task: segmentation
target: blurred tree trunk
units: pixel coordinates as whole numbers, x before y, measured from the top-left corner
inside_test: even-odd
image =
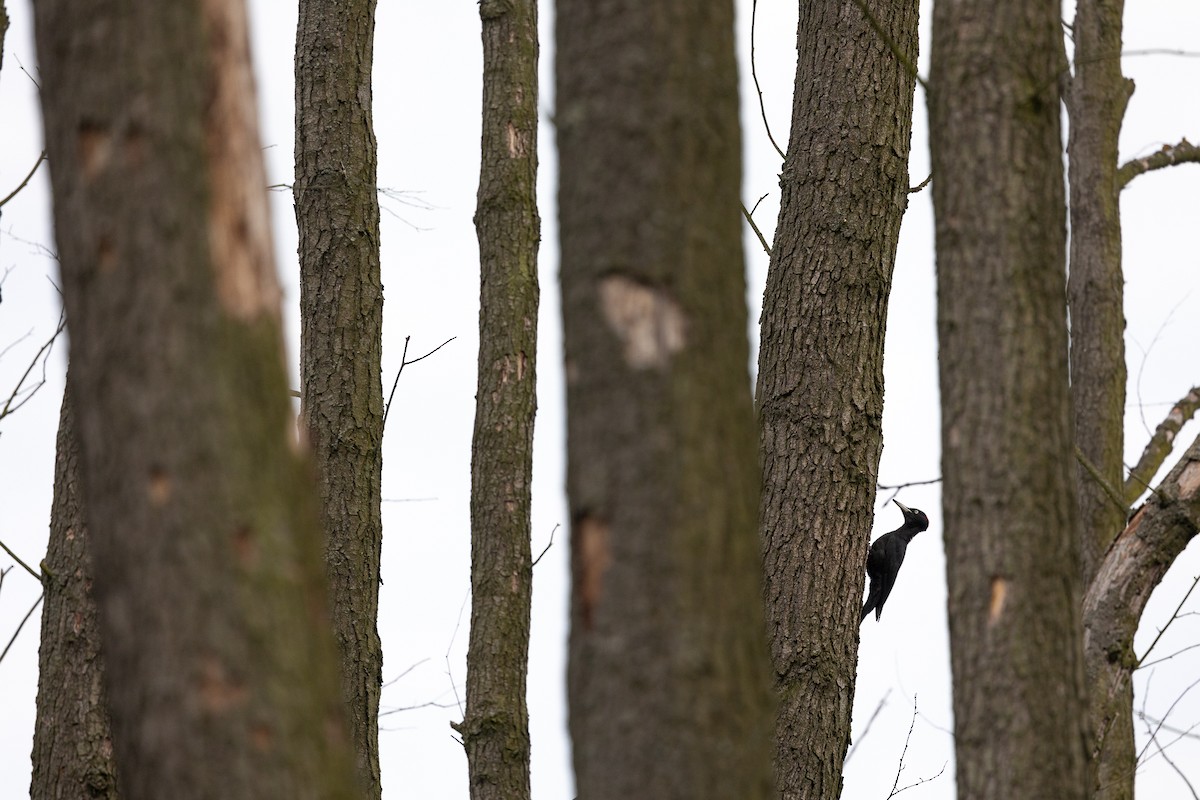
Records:
[[[907,206],[908,170],[917,52],[918,2],[875,4],[875,20],[891,41],[890,46],[860,10],[840,2],[801,3],[798,32],[798,57],[789,148],[781,179],[781,203],[761,317],[758,394],[763,480],[761,512],[768,626],[780,706],[776,735],[776,771],[782,795],[788,798],[835,798],[840,795],[843,763],[850,737],[864,568],[872,523],[878,464],[882,448],[883,354],[888,301],[901,220]]]
[[[683,0],[656,3],[561,0],[557,3],[557,131],[561,164],[559,197],[568,418],[568,469],[573,579],[568,684],[577,791],[584,798],[766,798],[773,795],[771,768],[773,706],[762,614],[756,515],[759,479],[749,378],[744,271],[739,212],[741,147],[731,1],[699,6]]]
[[[532,581],[530,534],[532,458],[536,392],[535,369],[539,293],[537,263],[540,224],[536,204],[538,105],[538,41],[536,0],[487,0],[480,4],[483,51],[483,86],[481,164],[475,223],[479,242],[481,278],[478,383],[472,452],[471,524],[472,530],[472,608],[464,721],[458,726],[467,755],[472,800],[517,800],[530,797],[530,739],[526,693]]]
[[[381,373],[383,299],[380,263],[379,209],[376,185],[376,142],[372,125],[372,72],[376,0],[300,0],[295,55],[296,136],[294,193],[301,275],[301,353],[302,419],[317,462],[334,630],[340,647],[342,679],[360,771],[368,799],[381,796],[378,732],[383,652],[377,629],[382,532],[381,497],[383,396]]]
[[[1121,73],[1123,0],[1078,0],[1073,30],[1075,68],[1064,96],[1069,116],[1070,262],[1068,292],[1071,332],[1070,368],[1075,437],[1081,458],[1077,467],[1083,587],[1088,587],[1097,575],[1107,551],[1126,524],[1127,509],[1121,488],[1124,480],[1124,422],[1126,377],[1120,208],[1117,177],[1119,132],[1133,85]],[[1097,679],[1110,663],[1110,643],[1099,636],[1084,638],[1092,730],[1095,735],[1092,752],[1096,797],[1131,800],[1136,762],[1132,723],[1132,681],[1126,679],[1114,695],[1108,682]],[[1094,627],[1085,617],[1085,627]]]
[[[118,796],[96,607],[91,593],[92,573],[88,532],[82,508],[78,450],[69,384],[63,399],[56,445],[56,464],[48,546],[43,565],[44,600],[39,655],[39,682],[32,758],[33,766],[30,796],[34,800],[77,797],[114,799]]]
[[[954,698],[958,796],[997,798],[1084,798],[1088,785],[1088,738],[1082,653],[1080,563],[1067,359],[1064,198],[1058,81],[1064,67],[1058,6],[1032,1],[999,4],[982,0],[934,5],[930,119],[938,277],[938,324],[942,404],[943,496]]]
[[[77,413],[80,459],[121,795],[125,798],[359,798],[329,621],[312,466],[296,445],[292,426],[244,7],[235,0],[156,2],[45,0],[34,7],[57,236],[70,337],[73,407]]]

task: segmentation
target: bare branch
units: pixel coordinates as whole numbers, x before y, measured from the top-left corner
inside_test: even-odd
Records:
[[[1149,482],[1172,451],[1175,437],[1185,423],[1192,419],[1200,405],[1200,385],[1191,388],[1185,396],[1174,405],[1163,421],[1159,423],[1136,465],[1131,469],[1125,482],[1123,495],[1127,503],[1133,503],[1149,486]]]
[[[1074,446],[1076,459],[1085,469],[1093,480],[1101,487],[1105,494],[1122,513],[1123,517],[1127,520],[1129,515],[1129,508],[1122,498],[1120,492],[1107,481],[1097,468],[1078,446]]]
[[[32,576],[41,583],[43,576],[29,566],[18,556],[0,539],[0,547],[12,558]]]
[[[752,77],[757,91],[760,109],[766,132],[769,139],[781,158],[786,159],[786,155],[776,142],[771,132],[767,118],[761,87],[756,73],[755,42],[757,0],[752,1],[752,13],[750,37],[750,60]],[[763,240],[760,232],[759,239]],[[746,216],[749,220],[749,212]],[[769,255],[769,248],[767,249]]]
[[[747,221],[755,233],[768,257],[771,255],[771,249],[762,233],[751,216],[751,212],[747,210],[743,203],[741,209]]]
[[[1180,142],[1173,145],[1164,145],[1161,150],[1149,156],[1128,161],[1119,168],[1117,176],[1118,189],[1123,189],[1135,178],[1146,172],[1190,162],[1200,162],[1200,149],[1191,143],[1184,137]]]
[[[406,336],[404,347],[402,354],[402,362],[398,370],[385,407],[381,427],[386,428],[386,421],[398,383],[401,374],[405,366],[416,363],[434,354],[444,347],[457,337],[451,337],[430,351],[423,355],[410,361],[406,357],[411,336]]]
[[[891,692],[890,688],[880,700],[867,722],[863,730],[854,742],[846,756],[845,762],[849,762],[860,744],[866,737],[869,733],[873,724],[885,706],[888,698]]]
[[[531,568],[536,566],[541,559],[549,550],[553,544],[554,534],[561,525],[556,524],[550,534],[549,540],[546,546],[536,559],[534,559],[531,564]]]
[[[920,192],[930,184],[933,177],[932,171],[921,183],[914,187],[911,187],[908,191],[909,194]]]
[[[2,207],[24,189],[38,169],[43,161],[46,160],[46,152],[43,150],[32,168],[23,180],[15,189],[2,199],[0,199],[0,207]]]
[[[18,625],[12,636],[2,652],[0,652],[0,662],[2,662],[17,638],[23,627],[43,600],[45,594],[40,594],[38,598],[30,609],[26,614]]]
[[[1200,581],[1200,576],[1197,576],[1183,597],[1170,618],[1160,631],[1142,656],[1138,658],[1137,666],[1140,668],[1151,665],[1144,661],[1154,649],[1163,635],[1173,622],[1179,618],[1181,609],[1194,589]]]

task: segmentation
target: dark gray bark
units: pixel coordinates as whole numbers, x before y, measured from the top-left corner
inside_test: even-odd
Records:
[[[381,499],[383,404],[381,369],[383,298],[380,268],[379,207],[376,186],[376,144],[372,124],[372,72],[375,0],[300,0],[295,54],[296,128],[294,191],[301,275],[301,372],[303,422],[317,462],[333,623],[341,654],[341,672],[361,778],[369,799],[381,794],[378,734],[382,649],[377,629],[382,534]]]
[[[1125,526],[1127,513],[1123,496],[1124,462],[1125,365],[1121,228],[1117,175],[1119,131],[1133,86],[1121,73],[1122,19],[1124,0],[1079,0],[1073,27],[1074,71],[1064,96],[1070,117],[1068,148],[1071,234],[1068,292],[1071,340],[1070,361],[1074,430],[1081,461],[1077,468],[1083,588],[1091,585],[1111,544]],[[1091,750],[1094,797],[1131,800],[1136,756],[1133,737],[1131,681],[1123,681],[1116,696],[1109,693],[1110,683],[1099,679],[1108,664],[1107,642],[1085,637],[1091,725],[1096,737]]]
[[[1066,242],[1058,81],[1064,67],[1058,6],[1032,0],[999,4],[984,0],[936,3],[934,10],[930,116],[938,280],[938,329],[942,407],[943,497],[954,700],[958,796],[998,798],[1084,798],[1088,785],[1088,731],[1082,650],[1080,568],[1073,443],[1068,390],[1064,271]]]
[[[45,0],[34,5],[56,232],[70,336],[73,406],[77,414],[80,456],[120,789],[123,798],[359,798],[330,626],[312,465],[297,446],[289,401],[245,13],[238,0],[147,2]]]
[[[467,755],[472,800],[518,800],[530,798],[530,737],[526,694],[532,582],[530,542],[532,458],[536,392],[535,372],[539,292],[537,261],[540,226],[536,202],[538,108],[537,0],[481,3],[483,74],[481,165],[475,222],[479,242],[481,279],[478,383],[472,452],[472,608],[464,721],[458,726]]]
[[[39,679],[32,759],[33,768],[30,795],[33,800],[81,797],[116,800],[118,793],[96,607],[92,594],[92,573],[88,531],[83,510],[76,433],[69,386],[63,400],[57,437],[54,492],[47,552],[42,565],[44,598],[39,656]]]
[[[890,46],[858,7],[840,2],[802,3],[799,16],[798,55],[790,141],[781,179],[781,205],[763,303],[758,388],[763,484],[761,512],[768,626],[780,705],[775,744],[777,781],[786,798],[835,798],[840,795],[843,763],[849,741],[855,679],[860,610],[882,439],[884,333],[898,236],[909,188],[908,169],[915,77],[906,64],[916,63],[918,3],[909,0],[892,5],[877,4],[875,21],[891,41]]]
[[[761,607],[759,546],[755,531],[759,481],[749,380],[739,201],[741,156],[732,3],[558,0],[556,123],[561,164],[559,196],[568,417],[568,472],[573,574],[569,674],[570,725],[579,795],[588,798],[764,798],[773,795],[770,760],[773,707]]]

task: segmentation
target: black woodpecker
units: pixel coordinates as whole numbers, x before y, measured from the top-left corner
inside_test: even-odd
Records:
[[[891,592],[904,559],[908,544],[917,534],[928,529],[929,523],[927,515],[918,509],[907,507],[897,500],[893,500],[903,513],[905,522],[900,528],[880,536],[870,547],[866,563],[866,569],[870,586],[868,597],[863,607],[860,624],[873,609],[878,622],[885,603]]]

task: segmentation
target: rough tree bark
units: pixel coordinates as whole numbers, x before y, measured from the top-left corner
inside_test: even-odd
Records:
[[[1080,565],[1067,366],[1064,200],[1058,82],[1063,67],[1059,7],[1034,0],[998,4],[983,0],[934,4],[930,120],[938,279],[938,324],[942,407],[943,497],[954,699],[958,796],[998,798],[1084,798],[1088,784],[1088,747],[1080,615]]]
[[[471,524],[472,528],[472,607],[464,722],[457,726],[467,753],[472,800],[519,800],[530,797],[530,738],[526,693],[532,581],[530,542],[532,457],[536,395],[535,366],[539,294],[537,259],[540,224],[536,203],[538,100],[537,0],[488,0],[480,4],[483,51],[483,86],[481,164],[475,223],[479,242],[481,279],[478,383],[472,452]]]
[[[56,444],[56,465],[47,554],[43,562],[44,599],[39,655],[39,679],[32,759],[33,766],[30,796],[34,800],[73,797],[116,799],[118,795],[96,606],[92,594],[92,572],[88,532],[83,511],[75,427],[68,388],[63,399]]]
[[[1175,559],[1200,530],[1200,438],[1196,439],[1109,549],[1083,601],[1091,702],[1092,724],[1096,726],[1096,740],[1105,744],[1095,755],[1100,775],[1112,783],[1098,782],[1092,786],[1093,797],[1132,797],[1136,757],[1131,745],[1126,751],[1124,727],[1132,723],[1132,672],[1138,665],[1132,642],[1148,599]]]
[[[317,461],[333,622],[341,654],[342,679],[360,771],[369,799],[382,793],[377,733],[383,651],[377,630],[382,533],[381,498],[383,396],[381,373],[383,298],[380,267],[379,209],[376,185],[376,142],[372,125],[372,72],[376,0],[300,0],[295,53],[296,127],[294,192],[301,275],[301,382],[303,423]]]
[[[594,800],[614,798],[766,798],[773,795],[771,767],[773,707],[761,604],[756,514],[759,476],[749,378],[739,201],[741,156],[732,3],[560,0],[557,4],[557,131],[561,164],[559,197],[568,418],[568,472],[573,574],[568,685],[578,795]]]
[[[1065,99],[1070,118],[1068,147],[1071,233],[1068,291],[1071,341],[1070,362],[1075,439],[1080,452],[1077,470],[1083,587],[1089,588],[1111,544],[1126,525],[1127,510],[1121,487],[1124,479],[1124,422],[1126,378],[1120,209],[1117,177],[1119,132],[1133,85],[1121,73],[1123,0],[1078,0],[1073,30],[1075,71],[1066,83]],[[1084,638],[1091,725],[1096,736],[1091,751],[1095,797],[1131,800],[1136,759],[1132,723],[1132,685],[1129,680],[1118,685],[1122,695],[1109,696],[1113,686],[1098,678],[1108,665],[1108,655],[1095,637]]]
[[[840,795],[843,763],[850,737],[861,599],[882,444],[883,350],[889,293],[901,220],[907,205],[909,155],[917,52],[918,2],[877,5],[871,19],[854,6],[834,1],[801,4],[791,134],[781,182],[781,205],[764,296],[758,386],[763,485],[761,516],[768,627],[780,705],[776,736],[776,773],[782,796],[790,798],[835,798]]]
[[[344,718],[321,553],[321,534],[310,461],[297,448],[291,418],[245,14],[238,0],[185,0],[177,3],[47,0],[34,6],[45,125],[70,343],[72,389],[113,731],[122,798],[348,798],[360,796]]]

